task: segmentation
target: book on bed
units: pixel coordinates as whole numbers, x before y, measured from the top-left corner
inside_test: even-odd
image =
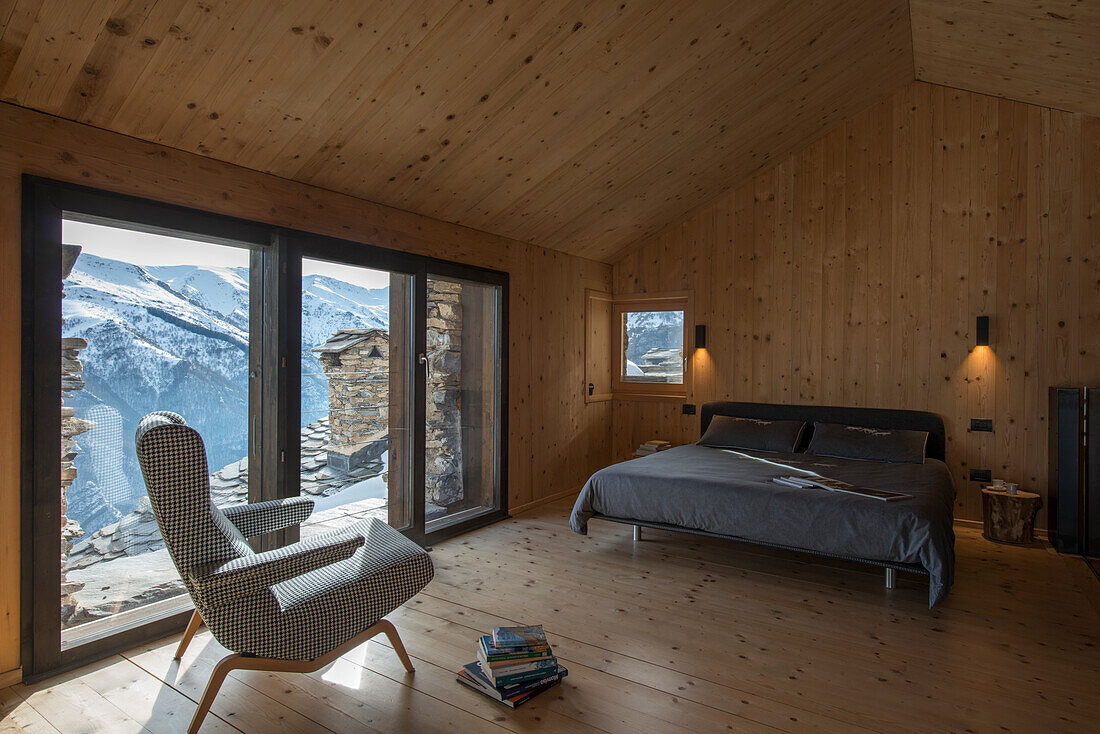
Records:
[[[912,497],[908,494],[886,490],[856,486],[843,481],[821,477],[797,476],[780,476],[773,479],[777,483],[798,488],[816,488],[860,496],[883,501],[896,501]]]

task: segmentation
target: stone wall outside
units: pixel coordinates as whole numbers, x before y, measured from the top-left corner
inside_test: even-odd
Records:
[[[75,416],[73,408],[64,405],[64,398],[84,388],[82,376],[83,365],[79,359],[79,352],[88,346],[84,338],[61,338],[61,393],[60,506],[61,515],[60,542],[61,584],[60,589],[61,614],[64,621],[76,614],[78,604],[73,595],[85,585],[66,579],[65,565],[76,541],[85,533],[77,522],[68,518],[68,491],[77,477],[77,471],[73,464],[78,450],[75,437],[93,428],[93,423]],[[64,282],[72,269],[82,248],[71,245],[64,245],[62,255],[62,298],[64,298]]]
[[[380,329],[344,330],[336,332],[331,341],[341,338],[350,345],[340,351],[321,352],[320,361],[328,379],[330,432],[327,447],[329,465],[345,471],[378,459],[387,446],[389,415],[389,333]]]
[[[462,468],[461,421],[461,355],[463,331],[463,318],[461,298],[462,286],[458,283],[429,279],[427,286],[427,353],[429,372],[427,384],[426,435],[426,462],[425,485],[427,501],[446,508],[464,500]]]
[[[339,329],[325,344],[315,347],[329,382],[330,433],[327,448],[329,465],[345,471],[352,470],[366,461],[376,460],[386,448],[389,423],[389,334],[382,329]],[[464,498],[462,474],[461,407],[462,287],[459,283],[429,279],[427,293],[427,353],[428,367],[426,421],[426,461],[425,478],[427,503],[445,508],[461,503]]]

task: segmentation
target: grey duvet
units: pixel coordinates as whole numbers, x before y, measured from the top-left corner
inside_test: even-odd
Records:
[[[664,524],[824,553],[891,562],[918,564],[930,573],[929,606],[934,606],[945,598],[953,581],[954,550],[953,515],[954,485],[945,463],[931,458],[923,464],[886,463],[815,456],[807,453],[779,453],[732,450],[687,445],[604,468],[591,476],[577,499],[569,522],[574,533],[587,534],[588,519],[599,515]],[[790,488],[772,482],[775,476],[812,473],[857,485],[904,492],[912,498],[888,502],[827,491]]]

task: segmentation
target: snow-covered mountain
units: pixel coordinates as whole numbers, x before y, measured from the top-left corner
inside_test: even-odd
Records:
[[[146,272],[170,286],[173,290],[207,310],[218,314],[246,332],[248,327],[248,310],[249,274],[246,268],[212,267],[201,268],[189,265],[145,267]]]
[[[681,349],[683,345],[683,311],[645,311],[643,312],[628,312],[626,316],[627,359],[636,364],[641,364],[644,355],[652,349]]]
[[[88,534],[110,520],[113,513],[130,511],[145,491],[134,453],[133,438],[138,419],[153,409],[177,410],[203,435],[211,471],[247,456],[249,269],[182,265],[141,267],[83,252],[65,282],[62,336],[86,338],[89,346],[80,353],[85,387],[63,401],[96,425],[90,432],[78,436],[77,479],[69,492],[70,514]],[[388,327],[388,288],[368,289],[319,274],[303,277],[302,333],[303,425],[327,413],[327,383],[312,348],[340,328]]]

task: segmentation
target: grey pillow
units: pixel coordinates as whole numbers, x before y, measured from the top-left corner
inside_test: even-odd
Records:
[[[815,422],[814,429],[807,453],[823,456],[896,463],[924,463],[928,432],[922,431],[872,428]]]
[[[697,443],[702,446],[790,453],[795,451],[806,425],[805,421],[771,420],[744,418],[718,415],[713,417],[706,432]]]

